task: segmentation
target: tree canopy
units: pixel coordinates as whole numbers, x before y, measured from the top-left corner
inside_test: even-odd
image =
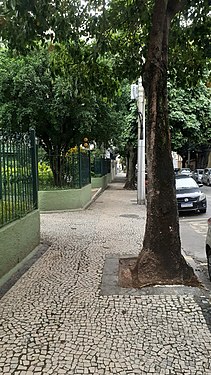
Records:
[[[211,130],[210,126],[211,120],[210,95],[210,89],[201,81],[194,87],[188,87],[184,88],[176,87],[173,84],[169,83],[169,119],[171,131],[172,143],[172,149],[181,153],[182,149],[191,147],[196,148],[204,144],[209,144],[211,140]]]
[[[88,66],[81,61],[74,62],[70,55],[66,56],[63,50],[58,49],[50,52],[45,50],[36,51],[25,56],[13,57],[6,51],[2,51],[0,55],[0,120],[2,126],[15,130],[26,130],[30,127],[36,128],[36,133],[42,141],[43,147],[50,152],[56,148],[64,153],[70,147],[81,143],[84,136],[106,144],[114,136],[118,122],[113,127],[114,108],[112,102],[109,98],[109,91],[106,87],[109,82],[114,94],[118,86],[113,78],[112,67],[105,59],[99,60],[97,69],[92,70],[92,66]]]
[[[116,76],[137,79],[142,71],[143,61],[146,57],[149,32],[152,22],[152,12],[155,1],[147,0],[125,2],[124,0],[111,0],[107,2],[97,0],[90,2],[59,0],[2,0],[0,7],[1,12],[0,23],[0,32],[3,40],[10,49],[24,53],[28,50],[42,44],[66,43],[69,47],[69,41],[72,41],[72,56],[73,54],[73,45],[75,55],[79,50],[78,45],[82,40],[92,45],[93,49],[89,51],[91,60],[100,54],[110,51],[116,62]],[[210,68],[210,56],[209,39],[210,33],[209,0],[189,0],[181,2],[184,6],[173,18],[169,43],[169,76],[180,85],[196,83],[203,73],[205,66]]]
[[[85,31],[83,27],[85,17],[87,17],[87,6],[79,0],[72,2],[65,0],[60,1],[58,0],[53,1],[49,0],[5,0],[1,2],[1,15],[0,22],[3,40],[5,41],[10,49],[15,49],[19,51],[24,52],[32,47],[34,47],[41,42],[43,44],[50,41],[62,42],[70,39],[76,42],[79,40],[81,35],[85,35]]]

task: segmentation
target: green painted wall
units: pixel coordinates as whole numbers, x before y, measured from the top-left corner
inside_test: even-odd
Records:
[[[35,210],[26,216],[7,225],[0,229],[0,239],[1,237],[0,246],[0,278],[6,274],[27,256],[35,247],[39,245],[40,241],[40,217],[39,210]]]
[[[40,211],[48,211],[67,210],[83,208],[87,203],[91,201],[91,183],[80,189],[57,190],[47,191],[38,191],[38,202]]]
[[[111,173],[109,173],[106,175],[107,179],[107,184],[111,183],[112,179],[112,177]]]
[[[107,186],[107,175],[100,177],[93,177],[91,178],[91,182],[92,188],[101,188],[105,189]]]

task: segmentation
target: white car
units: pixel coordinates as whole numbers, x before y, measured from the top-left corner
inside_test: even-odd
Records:
[[[201,169],[196,169],[192,172],[192,176],[197,183],[201,183],[202,182],[202,178],[203,172],[205,170]]]
[[[192,172],[190,168],[181,168],[180,171],[181,176],[182,175],[186,175],[191,176],[192,174]]]
[[[210,282],[211,280],[211,216],[208,220],[208,229],[206,239],[206,253],[207,259],[208,271]]]

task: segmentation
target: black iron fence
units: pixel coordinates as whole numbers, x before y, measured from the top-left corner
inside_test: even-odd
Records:
[[[91,170],[93,177],[100,177],[105,175],[111,172],[111,163],[110,159],[106,159],[102,157],[95,157],[92,159],[91,166]]]
[[[34,130],[31,130],[29,134],[12,134],[4,130],[0,129],[0,227],[13,221],[23,216],[37,208],[38,203],[37,196],[37,162],[36,157],[35,134]]]
[[[56,154],[45,154],[41,157],[39,157],[38,166],[39,190],[66,189],[77,188],[81,188],[86,185],[91,183],[90,170],[90,151],[81,151],[78,147],[78,151],[68,154],[62,155]]]

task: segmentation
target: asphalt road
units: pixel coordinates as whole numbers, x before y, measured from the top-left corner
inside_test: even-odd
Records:
[[[207,273],[207,265],[205,249],[205,242],[207,230],[207,221],[210,216],[211,218],[211,187],[203,186],[202,191],[206,194],[208,207],[207,208],[207,212],[204,214],[187,213],[180,216],[180,230],[182,246],[184,250],[186,255],[188,255],[193,258],[196,263]],[[210,286],[211,289],[211,283]]]

